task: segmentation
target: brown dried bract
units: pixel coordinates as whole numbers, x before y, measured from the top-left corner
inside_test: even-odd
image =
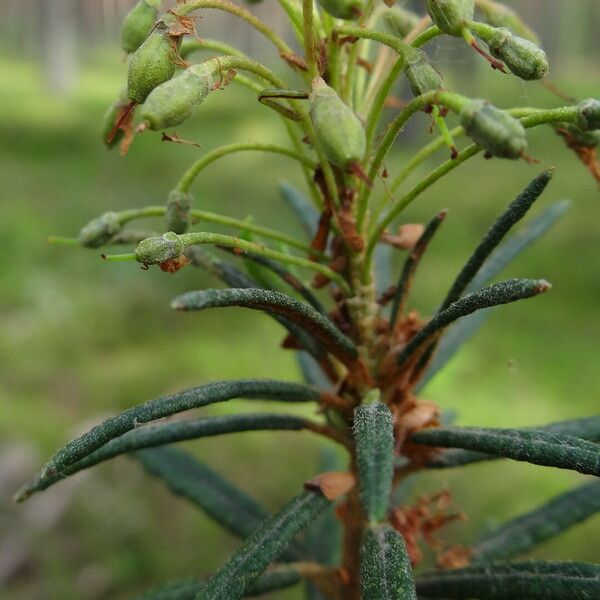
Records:
[[[469,548],[458,545],[452,547],[445,552],[439,555],[437,559],[437,566],[443,569],[450,569],[463,568],[470,565],[473,553]]]
[[[291,52],[281,52],[280,57],[293,67],[294,67],[302,71],[308,71],[308,67],[306,61],[297,55]]]
[[[400,226],[396,235],[391,234],[386,231],[382,236],[382,241],[395,247],[404,250],[409,250],[413,248],[423,233],[425,228],[422,224],[407,224]]]
[[[600,184],[600,162],[597,157],[596,149],[591,147],[586,147],[579,144],[576,139],[568,130],[561,128],[557,128],[556,131],[564,140],[566,145],[577,155],[581,162],[585,165],[592,175],[596,182]]]
[[[305,489],[309,490],[318,491],[329,500],[335,500],[350,491],[356,484],[355,476],[349,472],[327,472],[318,475],[314,478],[304,483]]]
[[[161,141],[166,142],[171,142],[176,143],[193,146],[198,148],[202,148],[201,144],[181,138],[176,132],[169,133],[163,132],[161,139]]]
[[[191,262],[184,254],[174,259],[170,259],[159,264],[159,267],[163,272],[174,273],[182,269]]]

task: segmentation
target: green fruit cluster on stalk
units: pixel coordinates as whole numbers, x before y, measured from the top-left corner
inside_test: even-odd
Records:
[[[219,287],[181,292],[170,304],[181,320],[208,319],[206,312],[224,309],[260,311],[282,328],[282,350],[295,353],[303,383],[259,378],[207,383],[134,405],[108,418],[60,448],[15,495],[20,502],[88,468],[117,457],[128,456],[171,491],[209,516],[241,541],[232,556],[207,578],[202,563],[188,576],[152,588],[138,600],[238,600],[305,584],[306,600],[484,600],[600,598],[600,564],[515,559],[600,512],[600,415],[529,427],[454,427],[435,403],[419,394],[491,314],[548,292],[552,286],[543,278],[502,277],[510,263],[565,215],[569,201],[552,202],[513,236],[510,230],[532,211],[553,178],[554,168],[542,168],[485,231],[429,317],[417,314],[411,289],[438,232],[457,198],[468,203],[469,179],[461,181],[434,211],[414,212],[426,225],[403,220],[403,211],[449,173],[483,158],[536,160],[528,155],[527,129],[544,126],[559,133],[599,181],[600,167],[595,153],[600,141],[600,101],[593,98],[554,108],[497,107],[484,99],[473,99],[446,88],[442,75],[432,64],[429,42],[442,35],[461,37],[495,67],[534,83],[548,74],[548,60],[535,35],[515,11],[494,0],[425,0],[426,15],[357,0],[279,1],[300,47],[295,47],[245,7],[227,0],[185,0],[158,14],[159,0],[140,0],[126,17],[122,30],[122,44],[129,56],[127,87],[102,119],[103,142],[125,153],[138,133],[148,145],[158,138],[194,145],[201,155],[178,177],[161,187],[158,204],[106,212],[83,226],[76,239],[50,238],[54,242],[96,249],[119,245],[133,247],[129,252],[101,254],[106,261],[136,261],[145,271],[154,265],[168,273],[199,267],[218,280]],[[573,471],[594,478],[474,538],[466,547],[452,544],[445,526],[463,515],[451,509],[449,489],[412,499],[407,487],[430,472],[478,463],[491,468],[502,459]],[[328,444],[313,472],[273,513],[199,459],[173,446],[219,436],[219,444],[250,431],[318,436]],[[246,152],[275,154],[298,165],[307,191],[285,182],[279,185],[282,201],[274,209],[299,222],[281,231],[269,225],[206,210],[193,188],[214,161],[227,159],[232,179],[238,175],[233,155]],[[258,141],[246,139],[205,151],[201,145],[170,130],[194,119],[215,118],[207,98],[214,89],[230,94],[244,86],[244,98],[276,125],[283,123],[291,145],[270,142],[273,131],[261,129]],[[204,9],[219,10],[245,22],[272,45],[281,68],[266,66],[237,49],[194,28]],[[233,400],[248,400],[249,412],[202,416],[205,407]],[[412,152],[419,129],[441,134]],[[424,556],[435,554],[440,568],[424,573],[419,569]],[[278,401],[282,412],[258,412],[255,401]],[[272,169],[266,160],[257,166],[269,190]],[[136,229],[133,221],[158,218],[161,225]],[[445,147],[449,151],[429,173],[425,167]],[[269,471],[253,466],[255,477],[270,477]],[[505,502],[515,491],[495,490]],[[245,187],[238,206],[254,193]],[[304,403],[302,414],[284,409]],[[268,342],[255,339],[257,353]],[[482,188],[476,201],[487,201]],[[281,451],[267,460],[281,461]],[[227,338],[211,342],[232,345]]]

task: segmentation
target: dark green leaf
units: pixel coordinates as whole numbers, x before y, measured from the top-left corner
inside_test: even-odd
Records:
[[[513,302],[535,296],[550,289],[550,284],[544,280],[518,279],[512,279],[494,284],[472,293],[466,295],[455,302],[443,311],[436,314],[410,341],[398,356],[397,363],[402,366],[414,352],[427,342],[432,340],[440,331],[458,319],[471,314],[479,310]]]
[[[403,537],[387,524],[369,526],[366,530],[361,549],[361,583],[363,600],[416,600],[415,584],[413,577],[411,565]]]
[[[244,593],[244,597],[252,597],[287,588],[297,584],[301,577],[297,569],[290,567],[273,567],[256,580]],[[197,594],[203,590],[206,585],[206,581],[190,578],[171,582],[153,589],[137,597],[136,600],[194,600]]]
[[[17,493],[16,500],[23,501],[37,491],[45,489],[47,480],[54,480],[68,466],[78,461],[114,438],[134,429],[141,424],[195,408],[236,398],[256,398],[292,402],[317,401],[320,396],[319,391],[306,385],[272,380],[256,380],[248,379],[219,382],[193,388],[174,395],[151,400],[126,410],[113,417],[109,418],[83,435],[73,440],[60,450],[44,465],[39,476],[30,484],[25,486]]]
[[[410,437],[413,442],[429,446],[467,449],[539,465],[574,470],[584,474],[600,476],[600,447],[591,442],[571,436],[538,430],[465,428],[439,428],[419,431]]]
[[[558,535],[569,528],[585,520],[600,511],[600,481],[594,481],[561,495],[540,507],[509,521],[479,540],[477,544],[471,548],[473,553],[472,562],[477,563],[510,558],[526,552],[547,540]]]
[[[294,498],[278,512],[262,523],[226,563],[209,581],[204,589],[197,594],[196,600],[236,600],[242,597],[245,591],[281,553],[298,532],[305,528],[313,519],[329,505],[329,501],[318,492],[306,491]]]
[[[532,561],[522,562],[494,563],[485,566],[460,569],[427,575],[417,580],[417,591],[419,598],[428,599],[461,600],[470,600],[474,598],[481,600],[558,600],[583,599],[594,600],[600,597],[600,566],[586,563],[559,562],[547,563]]]
[[[44,487],[48,487],[59,480],[122,454],[138,450],[200,438],[247,431],[270,430],[302,430],[307,426],[308,420],[297,417],[279,414],[254,414],[248,414],[211,417],[195,420],[188,420],[164,423],[156,425],[139,427],[111,440],[96,450],[74,463],[65,467],[53,478],[48,476],[44,482]]]
[[[361,405],[355,409],[353,433],[356,444],[356,457],[359,477],[360,497],[368,520],[374,522],[382,521],[386,516],[390,499],[393,473],[394,451],[393,417],[388,407],[378,400],[374,400]]]
[[[397,318],[403,311],[407,296],[410,290],[415,271],[432,238],[447,215],[447,211],[442,211],[433,218],[427,225],[425,229],[413,248],[405,259],[392,304],[390,320],[390,328],[393,328]]]
[[[563,434],[591,441],[600,441],[600,416],[593,416],[554,423],[547,425],[528,428],[553,433]],[[444,452],[432,458],[427,464],[428,467],[435,468],[449,468],[462,466],[482,461],[492,460],[496,460],[502,457],[484,453],[457,449],[453,449]]]
[[[233,288],[221,290],[215,289],[189,292],[175,299],[172,303],[172,307],[178,310],[191,311],[198,311],[215,307],[229,307],[238,306],[266,312],[281,315],[292,321],[321,342],[327,350],[346,364],[353,365],[359,353],[353,342],[338,329],[330,319],[318,312],[310,306],[281,293],[260,289],[237,289]]]
[[[279,188],[282,198],[292,210],[306,233],[309,239],[313,238],[317,229],[319,219],[319,215],[313,206],[303,193],[287,182],[280,182]]]
[[[511,238],[498,247],[487,259],[475,277],[467,287],[466,291],[471,292],[487,284],[501,273],[504,268],[517,256],[541,236],[563,215],[570,205],[569,201],[562,201],[551,206],[516,235]],[[491,314],[492,309],[485,309],[462,319],[457,323],[442,337],[432,361],[415,389],[419,391],[443,368],[454,355],[458,349],[476,333]]]
[[[332,384],[314,358],[307,353],[299,350],[296,354],[299,367],[305,382],[318,388],[326,390],[332,387]]]
[[[268,517],[268,513],[257,502],[217,473],[185,452],[172,448],[154,448],[136,452],[130,455],[138,460],[148,472],[162,480],[172,492],[185,498],[198,506],[217,522],[239,537],[245,538],[251,534],[262,521]]]
[[[439,310],[441,312],[458,300],[492,252],[512,227],[523,217],[542,193],[553,176],[553,170],[547,170],[534,179],[516,199],[509,205],[507,209],[492,226],[486,234],[456,278],[450,289]]]

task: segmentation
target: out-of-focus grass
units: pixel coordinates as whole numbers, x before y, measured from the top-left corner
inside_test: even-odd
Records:
[[[36,448],[38,461],[97,418],[152,397],[206,381],[238,377],[298,378],[291,354],[278,350],[282,330],[263,315],[233,310],[192,315],[172,314],[168,299],[183,291],[216,283],[191,267],[171,276],[155,270],[141,272],[134,263],[103,265],[96,252],[45,244],[47,234],[74,235],[81,224],[106,210],[161,203],[182,171],[203,152],[231,140],[284,140],[279,120],[236,86],[212,94],[192,125],[180,128],[179,133],[202,143],[203,149],[160,143],[157,134],[138,136],[127,158],[106,152],[98,138],[101,115],[122,84],[124,68],[115,53],[100,53],[88,59],[76,92],[67,99],[47,96],[35,67],[25,62],[0,61],[4,81],[0,109],[0,179],[3,183],[0,267],[2,273],[0,339],[0,437],[9,443],[28,442]],[[544,276],[556,286],[547,296],[499,310],[486,327],[424,392],[426,397],[459,410],[458,423],[506,426],[528,425],[597,413],[598,370],[596,358],[600,336],[597,234],[598,191],[579,163],[548,130],[531,132],[532,153],[545,164],[557,163],[557,176],[536,211],[561,198],[572,198],[574,207],[554,231],[507,270],[506,276]],[[121,458],[32,499],[34,511],[57,501],[68,487],[74,500],[58,523],[43,534],[27,528],[24,509],[7,509],[28,537],[30,553],[25,574],[12,580],[5,593],[8,598],[125,598],[159,581],[214,571],[237,542],[179,499],[174,499],[126,458]],[[421,266],[411,303],[425,314],[434,309],[455,273],[492,220],[539,169],[525,164],[475,159],[427,192],[406,214],[407,221],[424,221],[441,208],[450,207],[450,216]],[[282,504],[312,474],[318,451],[314,439],[291,433],[280,435],[249,434],[185,444],[273,508]],[[501,521],[580,481],[580,476],[518,464],[494,463],[456,472],[425,475],[415,494],[450,484],[456,502],[470,517],[469,523],[456,526],[451,533],[465,542],[492,517]],[[195,187],[196,205],[241,217],[251,214],[261,223],[300,234],[276,193],[279,178],[302,182],[283,158],[244,153],[210,166]],[[597,541],[598,519],[539,549],[535,556],[600,560]],[[462,92],[490,96],[502,105],[557,102],[540,88],[497,77]],[[391,175],[412,147],[401,139],[396,158],[387,163]],[[214,414],[254,408],[245,403],[233,403],[208,410]],[[421,137],[427,123],[421,117],[405,136]],[[595,91],[573,83],[569,91],[582,97]],[[294,592],[276,598],[297,598]],[[427,168],[447,157],[440,155]]]

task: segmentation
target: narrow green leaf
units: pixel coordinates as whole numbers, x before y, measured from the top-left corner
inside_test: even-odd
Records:
[[[392,261],[393,247],[388,244],[383,244],[379,243],[376,247],[374,255],[374,265],[376,288],[376,292],[379,297],[386,292],[392,281]]]
[[[410,341],[398,356],[397,361],[398,365],[403,365],[414,352],[424,344],[431,340],[443,329],[458,319],[471,314],[479,310],[513,302],[532,297],[545,292],[552,286],[545,280],[517,279],[512,279],[500,282],[466,295],[455,302],[443,311],[436,314]]]
[[[551,228],[570,206],[569,201],[562,201],[551,206],[517,234],[499,246],[488,258],[466,289],[467,293],[473,291],[487,284],[501,273],[504,268],[516,257]],[[434,357],[422,378],[414,389],[418,392],[449,362],[459,348],[477,332],[491,314],[493,309],[485,309],[462,319],[451,328],[441,339]]]
[[[186,255],[195,265],[203,268],[233,288],[258,288],[262,287],[245,273],[236,267],[211,255],[210,253],[199,247],[195,246],[191,246],[186,251]],[[299,326],[288,319],[278,314],[271,313],[270,316],[288,330],[312,356],[318,359],[323,356],[323,350],[316,340]]]
[[[208,582],[205,588],[197,594],[196,600],[236,600],[242,597],[245,591],[283,551],[291,539],[329,505],[329,501],[318,492],[304,491],[289,502],[278,512],[263,522],[226,563]]]
[[[429,446],[467,449],[539,465],[574,470],[584,474],[600,476],[600,447],[591,442],[571,436],[537,430],[464,428],[435,429],[418,431],[410,437],[413,442]]]
[[[472,567],[425,575],[417,580],[416,588],[420,599],[469,600],[476,598],[483,600],[513,600],[517,599],[538,600],[596,599],[600,597],[600,565],[586,563],[522,561],[524,562],[491,563],[480,567]]]
[[[425,229],[413,248],[405,259],[404,263],[396,289],[392,304],[390,320],[390,329],[394,327],[397,318],[403,311],[407,296],[410,290],[414,274],[422,257],[430,242],[447,215],[447,211],[441,211],[428,223]]]
[[[361,548],[361,583],[363,600],[416,600],[415,583],[413,579],[412,569],[403,537],[390,526],[386,524],[368,526]]]
[[[331,389],[332,384],[314,358],[306,352],[300,351],[296,353],[298,365],[302,374],[304,381],[309,384],[323,390]]]
[[[507,209],[497,220],[486,234],[456,278],[441,306],[439,312],[443,311],[459,299],[469,284],[476,275],[486,260],[508,232],[527,212],[542,193],[552,178],[553,170],[551,169],[542,173],[532,181],[518,197],[509,205]]]
[[[195,420],[188,420],[164,423],[150,426],[139,427],[111,440],[99,448],[76,462],[65,467],[53,477],[46,477],[44,481],[44,489],[66,477],[120,455],[138,450],[200,438],[248,431],[271,430],[293,430],[298,431],[307,427],[309,421],[298,417],[279,414],[254,414],[248,414],[211,417]]]
[[[131,456],[139,461],[147,472],[161,479],[172,492],[187,499],[199,507],[222,526],[241,538],[247,538],[269,514],[252,498],[228,481],[224,479],[216,472],[187,453],[173,448],[153,448],[132,453]]]
[[[44,465],[39,476],[31,483],[23,487],[16,495],[16,501],[23,501],[36,492],[45,489],[47,480],[54,480],[68,466],[76,462],[102,446],[114,438],[134,429],[141,424],[195,408],[236,398],[247,398],[294,402],[317,401],[321,394],[314,388],[301,384],[271,380],[256,380],[248,379],[211,383],[184,391],[174,395],[151,400],[126,410],[115,416],[109,418],[86,433],[70,442],[62,448]]]
[[[172,307],[178,310],[189,311],[198,311],[215,307],[231,307],[236,306],[263,311],[284,316],[298,325],[322,343],[328,351],[346,364],[352,365],[358,356],[358,350],[352,341],[339,330],[329,318],[316,311],[313,307],[280,293],[261,289],[237,289],[233,288],[222,290],[214,289],[189,292],[178,297],[172,303]]]
[[[527,429],[567,435],[591,441],[600,441],[600,416],[588,417],[563,421],[546,425],[532,427]],[[455,449],[450,449],[432,458],[426,465],[431,468],[450,468],[462,466],[482,461],[495,460],[502,458],[500,456],[467,450]]]
[[[206,581],[190,578],[186,579],[173,581],[150,590],[135,598],[135,600],[194,600],[198,594],[206,587]],[[244,597],[252,597],[294,586],[299,582],[301,577],[297,569],[289,566],[285,567],[273,567],[256,580],[244,593]]]
[[[600,481],[594,481],[560,495],[538,508],[509,521],[479,540],[471,549],[473,553],[472,558],[473,563],[489,562],[494,560],[507,559],[526,552],[547,540],[558,535],[569,528],[585,520],[600,511]]]
[[[284,201],[292,210],[305,232],[309,240],[313,238],[317,229],[319,218],[318,213],[308,199],[297,188],[286,182],[279,183],[279,190]]]
[[[393,474],[394,450],[393,417],[388,407],[378,400],[374,400],[361,405],[355,409],[353,434],[356,444],[356,452],[361,500],[367,517],[371,522],[378,522],[383,520],[387,513],[391,492]]]

